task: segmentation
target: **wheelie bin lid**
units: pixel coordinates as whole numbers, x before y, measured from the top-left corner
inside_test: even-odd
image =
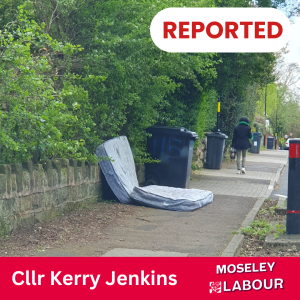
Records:
[[[208,137],[213,137],[222,139],[226,139],[229,137],[225,134],[220,132],[216,132],[212,133],[206,133],[205,135]]]
[[[254,137],[254,135],[259,136],[263,135],[260,133],[262,132],[254,132],[253,135]]]
[[[269,136],[269,137],[266,138],[268,139],[274,139],[274,137],[273,136]]]
[[[146,131],[152,134],[157,134],[164,135],[164,134],[168,135],[185,136],[189,137],[194,140],[199,139],[199,137],[197,133],[189,130],[183,127],[177,127],[159,126],[152,126],[148,128],[147,127]]]

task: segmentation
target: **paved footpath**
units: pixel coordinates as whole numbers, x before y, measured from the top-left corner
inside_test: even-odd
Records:
[[[206,169],[193,173],[189,188],[194,188],[213,191],[214,195],[213,203],[193,212],[178,212],[141,207],[136,207],[134,215],[127,218],[123,224],[119,226],[111,227],[106,234],[106,239],[100,243],[85,245],[71,249],[52,249],[47,255],[54,256],[220,256],[231,245],[234,238],[232,232],[239,229],[241,225],[253,212],[259,203],[270,196],[283,168],[287,161],[288,151],[265,150],[258,154],[248,154],[246,165],[246,175],[237,174],[235,162],[224,163],[221,170],[210,170]]]

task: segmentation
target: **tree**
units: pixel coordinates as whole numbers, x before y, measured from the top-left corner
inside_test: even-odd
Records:
[[[171,124],[183,126],[200,131],[205,130],[199,124],[199,108],[207,109],[200,102],[206,97],[201,93],[209,92],[207,83],[216,76],[215,67],[216,61],[213,54],[186,54],[166,53],[157,48],[151,39],[149,29],[152,19],[158,11],[170,6],[212,6],[214,1],[184,1],[172,0],[167,3],[154,1],[135,1],[127,0],[117,1],[113,0],[97,1],[36,0],[32,4],[28,3],[33,12],[32,18],[36,18],[46,23],[45,30],[54,37],[65,42],[80,44],[84,49],[72,65],[71,71],[84,77],[89,76],[103,76],[107,79],[101,83],[81,81],[80,85],[87,91],[89,96],[90,108],[86,107],[96,125],[98,136],[105,140],[120,135],[127,135],[132,146],[135,150],[137,160],[145,155],[146,135],[144,129],[155,124]]]

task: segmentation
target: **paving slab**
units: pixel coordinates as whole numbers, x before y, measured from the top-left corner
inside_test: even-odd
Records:
[[[247,171],[246,175],[251,171],[258,172],[271,173],[275,172],[276,174],[276,171],[281,164],[282,163],[273,163],[267,162],[269,163],[264,162],[263,165],[261,162],[251,161],[247,161],[246,166],[246,171]],[[227,169],[232,169],[236,170],[236,166],[235,162],[232,162],[230,165],[226,164]]]
[[[281,164],[286,162],[285,158],[281,157],[279,157],[275,159],[275,157],[266,156],[262,156],[255,158],[254,159],[253,155],[248,157],[247,158],[248,162],[253,162],[265,163],[270,163]]]
[[[188,253],[171,252],[161,251],[154,251],[137,249],[117,248],[114,249],[109,251],[104,254],[103,257],[184,257],[188,256]]]
[[[267,248],[275,248],[286,251],[286,250],[293,251],[299,251],[300,249],[300,234],[289,234],[283,233],[285,234],[280,234],[279,237],[275,237],[274,234],[269,234],[266,238],[264,243],[264,247]],[[279,223],[277,222],[273,222],[270,224],[274,227]],[[282,222],[278,222],[285,227],[286,224]]]
[[[277,202],[277,207],[275,209],[275,213],[279,214],[280,215],[286,215],[287,213],[287,201],[286,197],[279,197],[278,204]]]
[[[245,175],[231,174],[226,174],[228,175],[223,177],[217,176],[204,176],[199,177],[198,176],[199,180],[193,180],[190,184],[190,188],[195,188],[209,190],[213,192],[215,196],[216,195],[238,196],[243,197],[264,197],[268,191],[268,189],[271,179],[265,180],[255,179]]]
[[[265,171],[255,171],[249,170],[248,165],[246,169],[246,174],[240,175],[242,174],[237,174],[236,164],[232,165],[231,163],[230,167],[232,167],[230,169],[228,165],[228,168],[219,170],[206,170],[196,171],[191,174],[192,178],[199,176],[205,177],[207,176],[226,177],[241,179],[251,179],[269,180],[273,180],[275,177],[276,172],[280,164],[275,168],[267,172]]]
[[[299,251],[300,249],[300,234],[290,235],[286,234],[280,235],[280,237],[279,238],[275,238],[273,234],[271,234],[267,236],[264,244],[264,247],[269,248],[277,248],[281,250],[294,250]]]

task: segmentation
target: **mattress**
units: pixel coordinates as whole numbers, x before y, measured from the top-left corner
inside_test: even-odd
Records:
[[[141,205],[164,209],[179,211],[192,211],[212,202],[213,200],[213,193],[209,191],[194,189],[186,189],[170,187],[162,186],[151,185],[144,187],[135,187],[133,191],[130,195],[135,201]]]
[[[99,165],[110,187],[120,202],[127,204],[138,204],[163,209],[182,211],[192,211],[212,202],[213,200],[213,193],[209,191],[194,189],[186,189],[154,185],[143,187],[139,187],[135,169],[135,166],[133,157],[129,143],[125,136],[122,136],[109,140],[97,147],[96,154],[99,158]]]
[[[125,136],[121,136],[116,138],[109,140],[97,147],[96,154],[100,158],[99,164],[102,171],[110,187],[118,199],[122,203],[131,203],[132,201],[129,195],[138,184],[133,157],[129,143]]]

